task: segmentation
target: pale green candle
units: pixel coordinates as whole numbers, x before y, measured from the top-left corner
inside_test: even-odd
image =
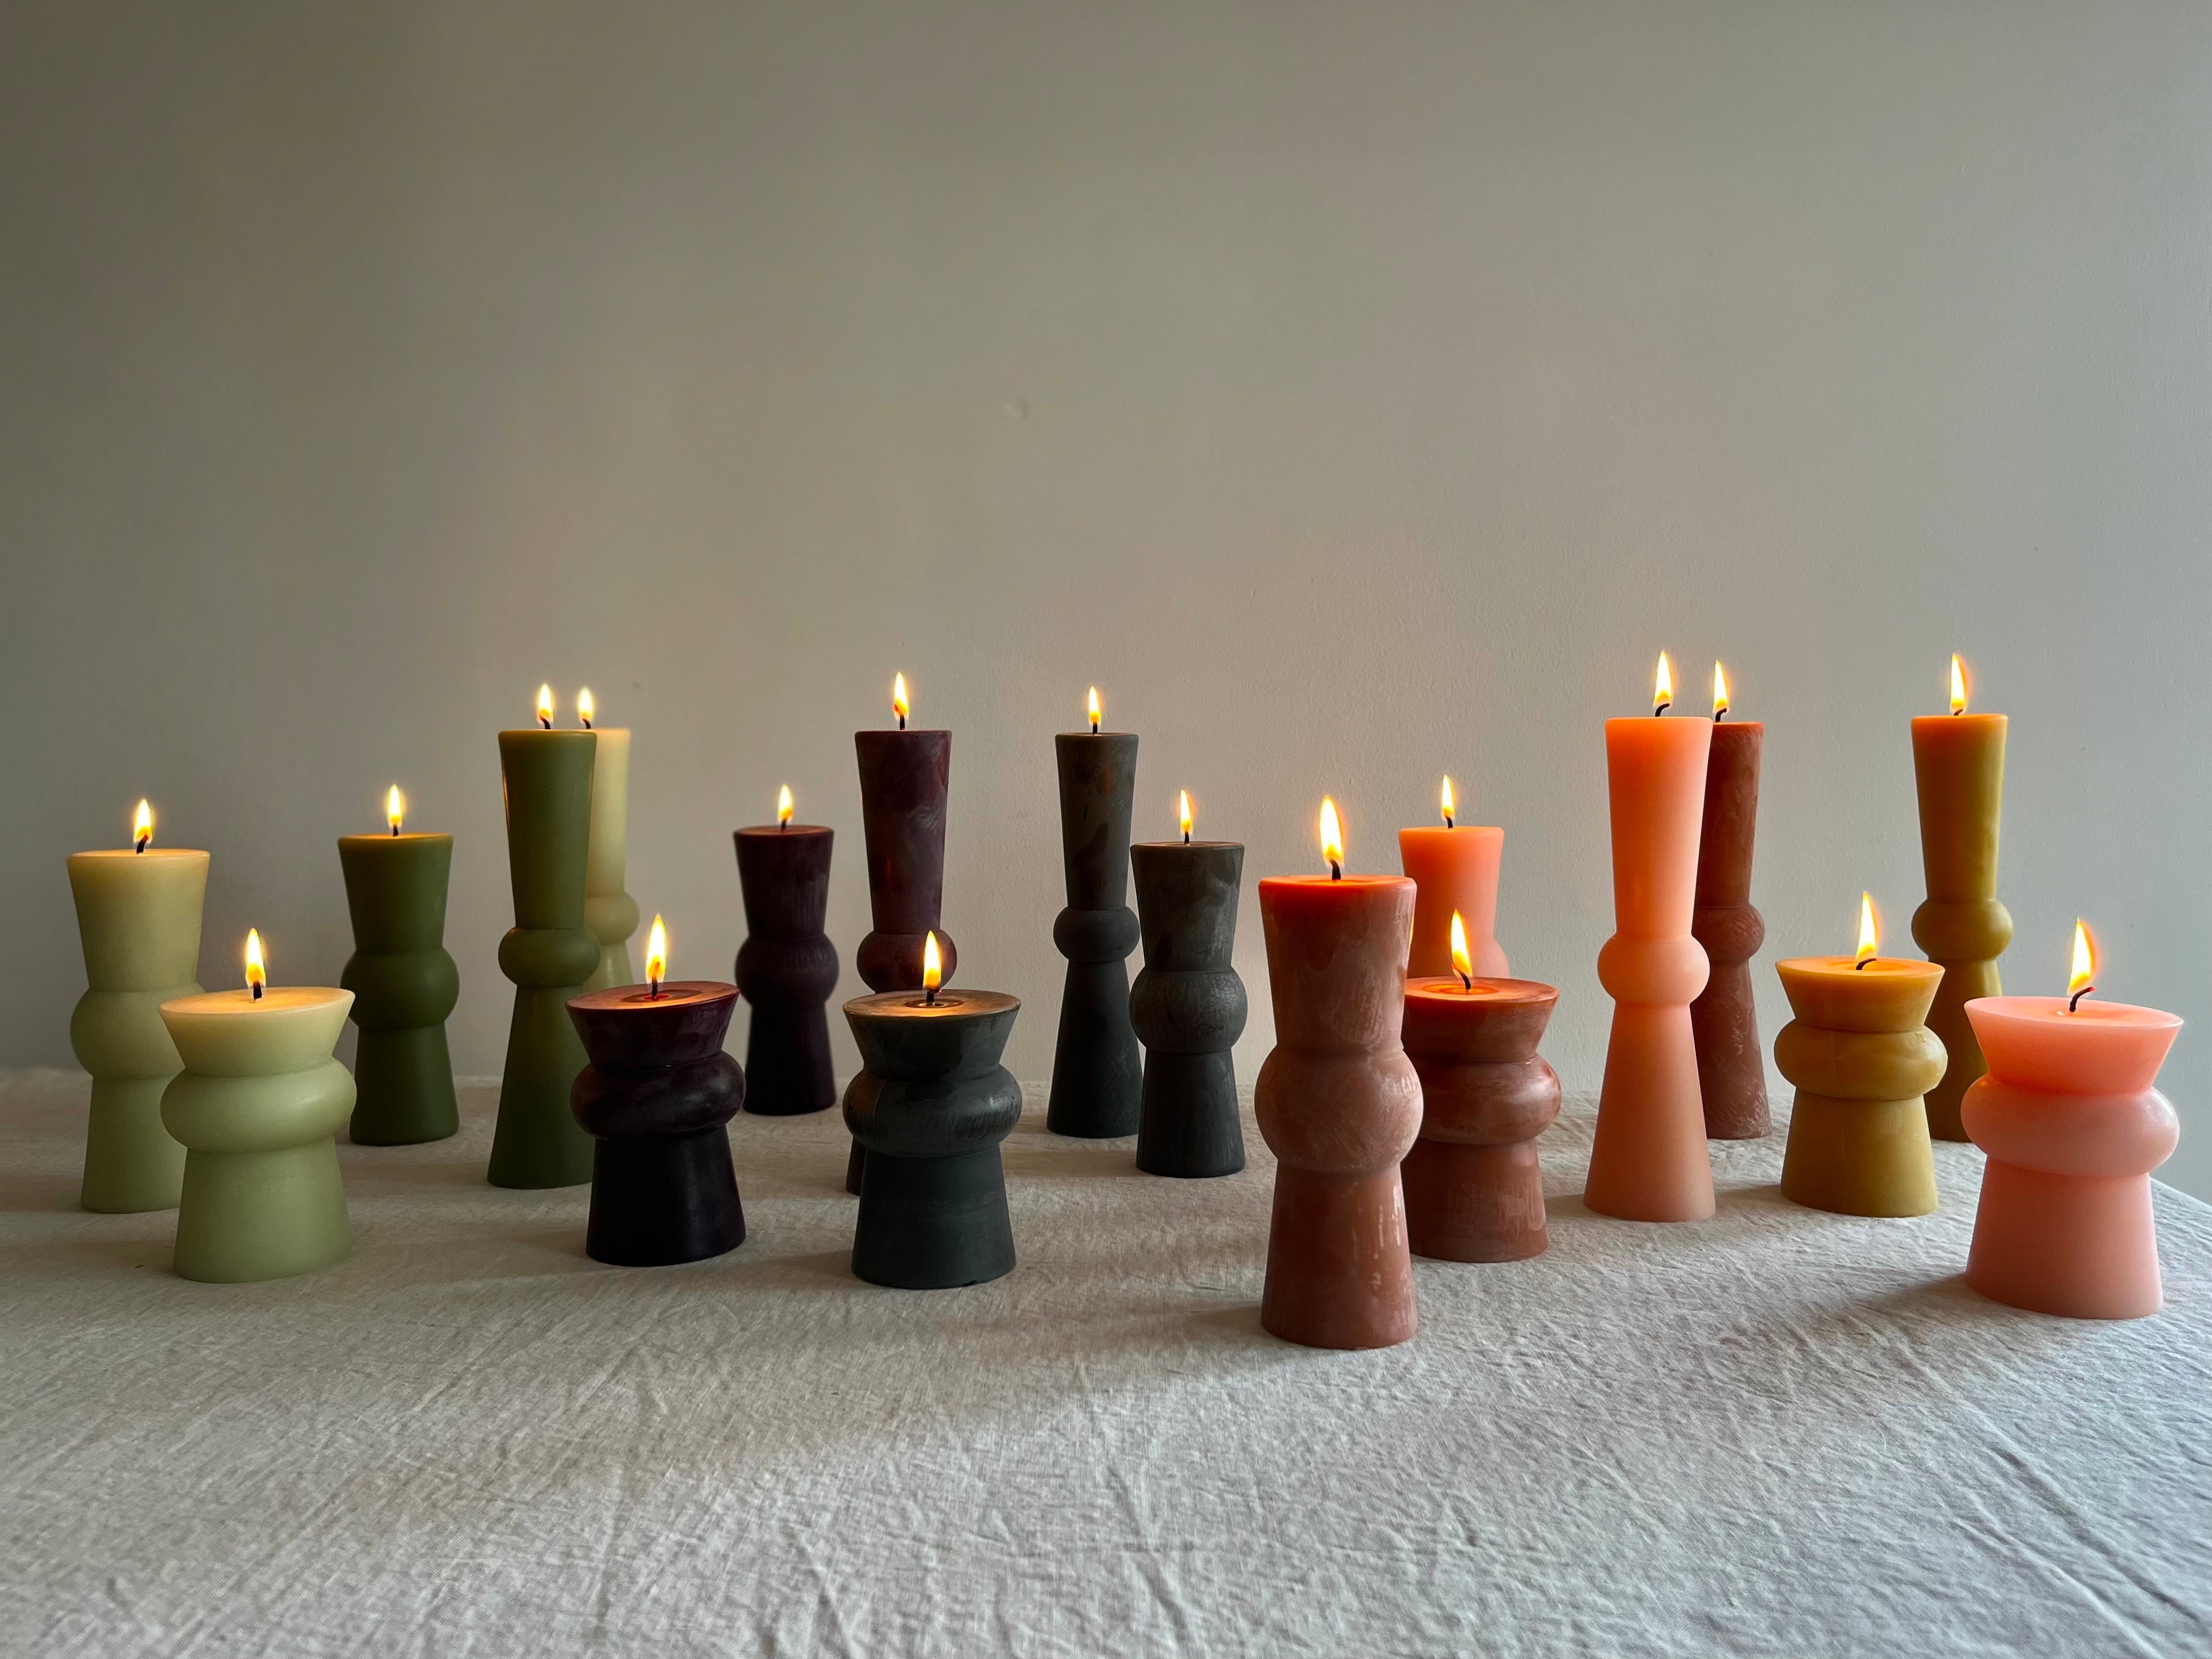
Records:
[[[639,926],[640,912],[635,900],[625,891],[628,782],[631,732],[625,728],[600,729],[593,726],[589,691],[580,694],[580,711],[584,725],[597,734],[586,889],[586,922],[600,945],[601,960],[584,985],[586,991],[640,982],[629,954],[628,941]]]

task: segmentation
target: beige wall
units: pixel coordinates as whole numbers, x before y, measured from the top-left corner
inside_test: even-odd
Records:
[[[1769,742],[1757,894],[1771,942],[1757,971],[1773,1033],[1772,956],[1845,947],[1862,886],[1887,904],[1895,941],[1920,894],[1906,720],[1940,707],[1946,653],[1961,650],[2014,727],[2003,857],[2014,988],[2055,989],[2077,912],[2108,942],[2106,991],[2191,1018],[2166,1079],[2193,1139],[2173,1170],[2212,1194],[2212,13],[2201,5],[1742,4],[15,8],[1,28],[0,672],[12,725],[0,1062],[63,1062],[78,974],[63,855],[120,838],[140,793],[162,807],[165,840],[214,849],[205,977],[227,984],[246,926],[264,930],[279,978],[331,980],[349,949],[332,837],[374,825],[388,781],[459,839],[450,935],[465,988],[453,1032],[464,1070],[496,1068],[508,1002],[493,955],[507,917],[494,730],[524,720],[537,683],[589,684],[635,740],[631,890],[672,920],[679,974],[726,974],[742,933],[728,830],[767,817],[779,781],[841,835],[832,933],[847,961],[866,926],[849,732],[880,719],[895,667],[957,738],[948,916],[968,978],[1024,996],[1015,1067],[1047,1073],[1060,977],[1051,745],[1094,680],[1143,743],[1139,823],[1167,834],[1178,786],[1261,873],[1313,869],[1310,819],[1324,789],[1346,805],[1356,866],[1395,867],[1392,828],[1426,819],[1439,772],[1508,837],[1500,933],[1518,969],[1564,988],[1550,1051],[1571,1087],[1596,1085],[1607,1013],[1592,967],[1609,920],[1600,720],[1642,708],[1662,646],[1697,688],[1721,653]],[[1245,1075],[1270,1041],[1249,891],[1240,961],[1256,1000]]]

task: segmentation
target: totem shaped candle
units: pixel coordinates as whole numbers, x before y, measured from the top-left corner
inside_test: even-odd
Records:
[[[834,832],[827,827],[792,823],[792,793],[787,786],[780,793],[777,824],[738,830],[733,836],[749,932],[735,961],[735,981],[752,1010],[747,1043],[745,1109],[761,1115],[794,1115],[824,1110],[836,1103],[826,1018],[826,1004],[840,974],[836,952],[824,933]]]
[[[334,1137],[355,1104],[355,1080],[331,1053],[355,998],[343,988],[267,987],[258,933],[250,933],[246,951],[247,989],[187,996],[162,1004],[160,1012],[185,1066],[167,1087],[161,1109],[168,1132],[187,1148],[175,1249],[174,1269],[183,1278],[210,1282],[251,1282],[298,1275],[331,1264],[348,1253],[350,1237]]]
[[[993,992],[938,988],[933,974],[923,991],[888,993],[850,1000],[844,1008],[866,1068],[848,1086],[843,1106],[848,1127],[866,1151],[852,1261],[854,1275],[871,1283],[906,1289],[950,1288],[994,1280],[1013,1269],[1016,1256],[999,1146],[1021,1117],[1021,1087],[999,1062],[1019,1008],[1018,999]]]
[[[436,1141],[458,1133],[459,1115],[445,1024],[459,1000],[458,968],[442,944],[453,845],[448,834],[403,833],[405,798],[394,784],[386,801],[389,834],[340,836],[338,849],[356,946],[341,976],[341,987],[355,994],[351,1017],[359,1031],[354,1073],[357,1095],[349,1132],[356,1145],[403,1145]]]
[[[1437,976],[1455,972],[1449,935],[1451,917],[1459,915],[1474,976],[1503,979],[1510,974],[1506,955],[1493,937],[1504,833],[1498,826],[1458,825],[1455,791],[1449,775],[1440,788],[1441,825],[1411,826],[1398,831],[1402,871],[1416,883],[1417,898],[1408,970],[1414,976]]]
[[[1259,885],[1277,1039],[1257,1078],[1255,1103],[1260,1131],[1278,1158],[1261,1322],[1273,1335],[1310,1346],[1349,1350],[1387,1346],[1409,1340],[1419,1328],[1399,1166],[1415,1142],[1421,1121],[1420,1082],[1401,1045],[1405,969],[1415,901],[1414,883],[1402,877],[1342,876],[1343,840],[1334,802],[1324,800],[1322,829],[1328,878],[1266,878]]]
[[[1934,963],[1878,957],[1878,934],[1870,896],[1862,895],[1859,949],[1855,956],[1794,959],[1776,964],[1796,1017],[1777,1036],[1774,1056],[1784,1075],[1796,1086],[1781,1183],[1784,1196],[1805,1206],[1854,1216],[1899,1217],[1925,1214],[1938,1207],[1936,1174],[1922,1096],[1944,1073],[1943,1047],[1924,1022],[1944,969]]]
[[[1729,689],[1720,664],[1714,664],[1714,719],[1705,781],[1692,933],[1706,952],[1711,971],[1705,988],[1691,1006],[1691,1018],[1707,1137],[1733,1140],[1763,1137],[1771,1128],[1763,1049],[1759,1040],[1749,963],[1764,942],[1763,919],[1749,902],[1763,741],[1763,723],[1727,720]]]
[[[2068,998],[1978,998],[1966,1005],[1990,1067],[1964,1097],[1963,1126],[1987,1156],[1966,1278],[1970,1286],[1995,1300],[2033,1311],[2080,1318],[2125,1319],[2154,1314],[2163,1303],[2148,1174],[2170,1157],[2179,1139],[2178,1115],[2153,1085],[2183,1022],[2161,1010],[2085,1000],[2095,968],[2086,930],[2077,922],[2075,971]]]
[[[1710,1218],[1716,1206],[1689,1007],[1704,986],[1708,968],[1704,949],[1690,933],[1711,720],[1665,715],[1672,699],[1671,668],[1662,653],[1653,718],[1608,720],[1606,725],[1617,930],[1598,957],[1598,978],[1616,1003],[1584,1198],[1600,1213],[1644,1221],[1683,1221]]]
[[[1187,792],[1181,795],[1182,841],[1137,844],[1130,848],[1145,960],[1128,995],[1132,1024],[1146,1046],[1136,1160],[1139,1168],[1154,1175],[1195,1178],[1231,1175],[1245,1167],[1245,1157],[1231,1050],[1247,1020],[1247,994],[1232,963],[1244,847],[1238,843],[1191,841],[1192,813]]]
[[[596,707],[588,688],[578,694],[580,726],[596,733],[586,884],[586,921],[601,951],[600,960],[586,982],[586,990],[636,983],[627,943],[640,924],[637,902],[626,892],[627,802],[632,732],[625,728],[599,728],[595,724]]]
[[[200,991],[196,976],[209,855],[205,851],[152,848],[155,820],[148,803],[140,801],[133,832],[136,848],[70,854],[67,868],[78,917],[88,987],[70,1022],[72,1048],[93,1079],[81,1200],[87,1211],[122,1214],[174,1207],[179,1200],[186,1151],[162,1125],[162,1091],[184,1064],[159,1012],[161,1003]]]
[[[531,1189],[579,1184],[590,1179],[593,1146],[570,1110],[570,1089],[587,1060],[565,1006],[603,959],[600,943],[585,924],[585,882],[597,735],[588,731],[553,731],[550,690],[540,688],[540,728],[499,733],[515,925],[500,944],[499,966],[517,988],[487,1178],[495,1186]]]
[[[1092,1139],[1134,1133],[1139,1126],[1143,1058],[1131,1020],[1126,958],[1139,942],[1139,922],[1127,906],[1131,823],[1139,738],[1134,734],[1101,732],[1099,695],[1094,686],[1089,698],[1090,731],[1055,737],[1066,904],[1054,923],[1054,943],[1067,961],[1046,1125],[1054,1133]]]
[[[1911,725],[1928,897],[1911,919],[1914,940],[1945,970],[1927,1022],[1947,1049],[1946,1074],[1925,1096],[1931,1134],[1950,1141],[1967,1139],[1960,1115],[1962,1095],[1985,1067],[1975,1026],[1964,1012],[1966,1002],[2001,994],[1997,960],[2013,937],[2013,920],[1996,895],[2007,718],[1967,713],[1968,692],[1963,669],[1955,654],[1951,660],[1950,715],[1915,717]]]

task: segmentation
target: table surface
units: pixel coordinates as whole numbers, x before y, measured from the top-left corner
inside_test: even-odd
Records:
[[[258,1286],[191,1285],[168,1271],[173,1213],[96,1217],[75,1207],[86,1079],[49,1071],[0,1074],[0,1650],[50,1655],[660,1653],[855,1654],[2203,1654],[2212,1650],[2212,1209],[2158,1190],[2168,1310],[2131,1324],[2069,1322],[1992,1305],[1961,1284],[1980,1154],[1941,1146],[1942,1212],[1917,1221],[1847,1219],[1793,1207],[1778,1194],[1781,1139],[1715,1146],[1721,1211],[1710,1223],[1657,1227],[1595,1217],[1578,1200],[1591,1116],[1577,1102],[1544,1140],[1553,1248],[1536,1261],[1488,1267],[1416,1262],[1423,1331],[1399,1349],[1348,1355],[1288,1346],[1258,1327],[1272,1161],[1247,1120],[1253,1167],[1229,1180],[1182,1183],[1136,1174],[1128,1142],[1070,1142],[1044,1133],[1039,1097],[1005,1150],[1021,1266],[1000,1283],[952,1292],[893,1292],[852,1279],[841,1120],[739,1118],[732,1133],[751,1237],[731,1256],[672,1269],[608,1269],[580,1253],[587,1189],[517,1194],[483,1185],[494,1092],[470,1086],[459,1139],[406,1150],[341,1147],[357,1248],[330,1271]]]

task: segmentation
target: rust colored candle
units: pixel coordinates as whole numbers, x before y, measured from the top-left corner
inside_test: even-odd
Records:
[[[1259,885],[1277,1040],[1258,1077],[1255,1103],[1260,1131],[1278,1158],[1261,1322],[1272,1334],[1310,1346],[1351,1350],[1391,1346],[1411,1339],[1419,1327],[1399,1165],[1415,1141],[1421,1119],[1419,1081],[1401,1045],[1405,971],[1415,897],[1413,883],[1401,877],[1341,877],[1342,850],[1333,805],[1325,802],[1323,843],[1332,866],[1331,877],[1266,878]]]
[[[1749,902],[1763,743],[1763,723],[1727,721],[1728,691],[1721,665],[1715,663],[1715,716],[1706,772],[1692,933],[1707,954],[1711,969],[1705,988],[1690,1008],[1706,1135],[1712,1139],[1741,1139],[1764,1137],[1771,1127],[1763,1049],[1759,1033],[1749,963],[1765,940],[1763,920]]]

